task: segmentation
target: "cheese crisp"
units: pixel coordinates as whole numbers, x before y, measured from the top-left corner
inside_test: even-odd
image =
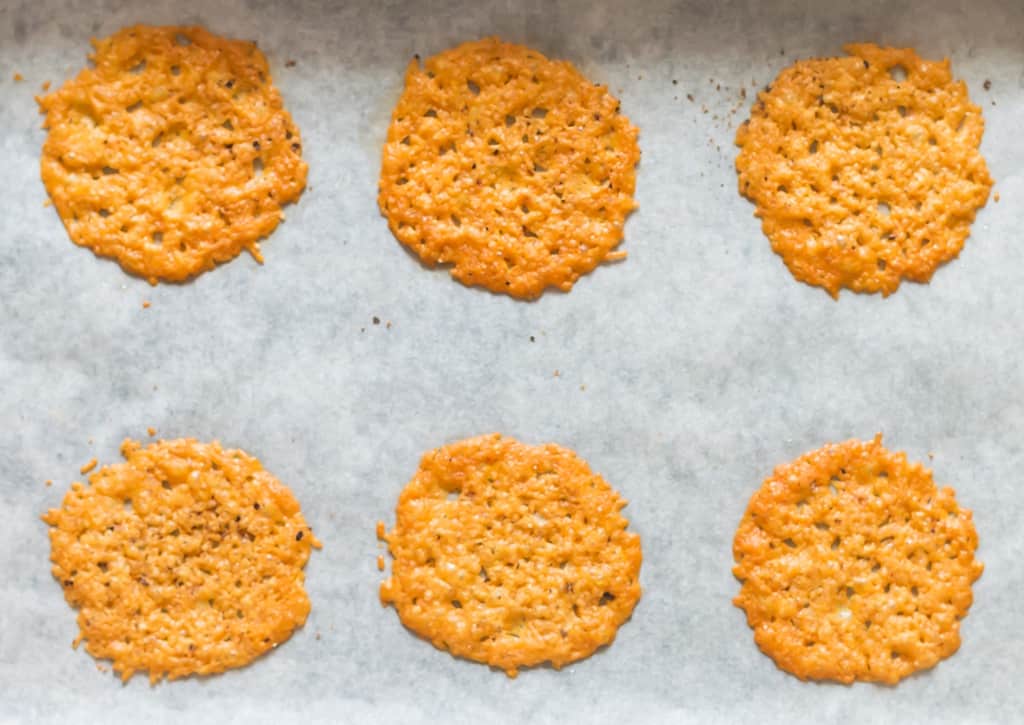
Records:
[[[627,531],[628,522],[620,512],[627,503],[575,453],[555,445],[531,446],[495,434],[447,445],[423,456],[419,470],[400,495],[394,528],[384,536],[394,559],[392,575],[380,588],[381,602],[393,604],[406,627],[452,654],[498,667],[514,678],[519,668],[549,662],[556,668],[586,657],[613,640],[617,630],[629,617],[640,596],[639,573],[642,559],[639,535]]]
[[[404,91],[395,109],[383,153],[378,203],[394,235],[428,265],[448,265],[457,281],[522,298],[538,298],[549,286],[568,292],[579,277],[606,260],[622,259],[626,254],[612,251],[622,240],[625,219],[634,207],[635,168],[639,160],[638,131],[619,111],[619,102],[602,86],[589,82],[570,62],[549,60],[537,51],[491,38],[467,43],[407,68]]]
[[[137,671],[148,671],[151,682],[197,674],[210,674],[245,665],[289,638],[306,620],[311,605],[304,589],[303,569],[312,548],[320,547],[291,492],[245,453],[191,440],[160,441],[144,448],[130,439],[121,446],[126,462],[105,467],[90,476],[88,485],[74,483],[59,509],[52,509],[42,518],[49,524],[54,577],[61,583],[67,602],[77,609],[80,632],[74,646],[84,639],[87,651],[96,658],[112,660],[114,669],[126,681]]]
[[[974,559],[977,538],[970,511],[958,507],[953,488],[937,489],[928,469],[882,447],[880,435],[870,442],[851,441],[824,447],[776,469],[751,499],[734,540],[735,574],[743,586],[734,603],[745,610],[758,646],[783,669],[803,679],[882,682],[892,684],[953,654],[960,645],[959,624],[972,603],[971,584],[982,574],[983,565]]]
[[[880,48],[870,44],[847,45],[848,57],[800,61],[783,71],[755,103],[749,120],[737,132],[739,190],[756,204],[764,233],[796,279],[824,288],[835,298],[843,287],[859,292],[891,294],[904,279],[928,283],[937,267],[959,255],[978,209],[985,205],[992,182],[979,148],[985,124],[979,108],[970,101],[965,83],[952,80],[949,61],[924,61],[911,49]]]
[[[260,262],[259,240],[272,232],[283,218],[282,206],[297,200],[305,186],[307,167],[301,157],[301,138],[271,79],[266,59],[253,43],[220,38],[196,27],[153,27],[137,25],[95,43],[94,68],[86,69],[54,93],[38,99],[48,133],[41,160],[42,179],[72,240],[101,256],[115,259],[127,271],[150,281],[184,281],[236,256],[245,248]]]

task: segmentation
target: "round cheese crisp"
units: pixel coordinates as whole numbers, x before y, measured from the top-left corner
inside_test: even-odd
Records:
[[[549,60],[537,51],[491,38],[458,46],[420,63],[413,60],[406,73],[405,89],[395,109],[383,153],[378,203],[394,235],[428,265],[449,265],[456,280],[520,298],[536,298],[550,286],[568,292],[579,277],[606,260],[622,259],[626,254],[612,251],[622,240],[625,219],[634,206],[635,168],[639,160],[636,129],[619,111],[619,102],[602,86],[589,82],[569,62]]]
[[[144,448],[129,439],[121,448],[127,462],[105,467],[90,476],[88,486],[75,482],[58,509],[52,509],[42,518],[49,524],[54,577],[61,583],[68,603],[77,608],[80,633],[74,645],[85,639],[87,651],[96,658],[111,660],[124,681],[138,671],[148,671],[150,680],[214,673],[243,666],[284,641],[305,622],[310,609],[302,572],[312,547],[320,547],[291,492],[246,453],[187,439],[154,443]]]
[[[735,574],[743,585],[734,603],[745,610],[758,646],[782,668],[802,679],[893,683],[954,653],[960,645],[959,624],[972,603],[971,585],[981,574],[984,566],[974,558],[977,538],[970,511],[958,507],[953,488],[937,489],[928,469],[882,447],[880,435],[870,442],[852,441],[824,447],[776,469],[751,499],[734,540]]]
[[[618,627],[628,619],[641,594],[638,578],[642,559],[639,536],[627,530],[628,522],[620,512],[627,503],[575,453],[555,445],[531,446],[495,434],[450,444],[423,456],[419,470],[400,495],[394,528],[384,536],[394,559],[392,575],[380,588],[381,602],[393,604],[405,625],[440,649],[517,674],[518,668],[549,662],[556,668],[586,657],[613,640]]]
[[[880,48],[870,44],[847,45],[848,57],[799,61],[783,71],[755,103],[749,120],[737,132],[739,190],[756,204],[764,233],[797,280],[822,287],[835,298],[843,287],[859,292],[890,294],[905,280],[929,282],[936,268],[959,255],[978,209],[985,205],[992,182],[979,148],[985,124],[979,108],[970,101],[965,83],[952,80],[949,61],[924,61],[911,49]]]
[[[307,168],[301,157],[301,137],[271,80],[266,59],[253,43],[220,38],[196,27],[153,27],[138,25],[94,43],[93,68],[86,69],[54,93],[38,99],[48,133],[41,160],[42,179],[72,240],[100,256],[115,259],[125,270],[151,281],[184,281],[236,256],[245,248],[260,262],[259,240],[272,232],[283,218],[282,206],[298,199],[305,185]]]

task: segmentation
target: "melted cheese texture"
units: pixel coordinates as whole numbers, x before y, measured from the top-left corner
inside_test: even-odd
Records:
[[[634,208],[635,168],[640,158],[636,128],[619,111],[619,102],[602,86],[590,82],[569,62],[549,60],[537,51],[491,38],[458,46],[420,63],[414,60],[406,72],[405,89],[395,109],[383,153],[378,203],[394,235],[427,265],[449,265],[452,276],[463,283],[524,299],[537,298],[549,287],[568,292],[576,281],[603,261],[623,258],[625,253],[612,251],[621,242],[626,217]]]
[[[394,528],[384,536],[394,559],[392,575],[380,588],[381,602],[395,605],[403,624],[442,650],[502,669],[511,677],[522,667],[548,662],[557,668],[586,657],[613,640],[617,630],[629,617],[640,596],[639,573],[642,560],[640,536],[627,530],[629,521],[619,512],[627,504],[607,483],[571,451],[553,444],[532,446],[495,434],[460,441],[424,455],[419,470],[400,495]]]
[[[773,248],[798,280],[823,288],[836,298],[843,287],[858,292],[892,294],[904,279],[927,283],[940,265],[959,255],[978,209],[985,205],[992,182],[979,148],[985,124],[979,108],[970,101],[965,83],[952,80],[949,61],[934,62],[920,59],[914,51],[861,44],[847,46],[848,57],[799,61],[782,72],[765,92],[760,93],[748,121],[737,131],[739,190],[756,204],[756,213]]]
[[[298,199],[305,185],[307,172],[300,135],[273,84],[265,57],[253,43],[220,38],[198,27],[155,27],[136,25],[95,43],[94,64],[51,94],[38,99],[48,133],[41,159],[41,177],[73,242],[118,262],[126,271],[151,281],[182,282],[235,257],[244,249],[262,262],[258,241],[272,232],[284,217],[281,207]]]
[[[304,588],[304,567],[312,548],[320,547],[290,490],[262,468],[258,460],[238,450],[224,450],[217,442],[206,444],[185,439],[148,444],[126,440],[121,448],[126,462],[103,467],[89,477],[89,484],[73,483],[60,508],[52,509],[42,518],[50,527],[52,573],[62,585],[67,602],[79,610],[80,640],[93,657],[110,660],[125,681],[137,671],[148,671],[151,681],[197,674],[210,674],[245,665],[289,638],[305,621],[311,606]]]
[[[782,668],[802,679],[895,682],[954,653],[960,645],[959,624],[972,603],[971,585],[981,574],[984,566],[973,558],[978,542],[970,511],[958,507],[953,488],[937,488],[928,469],[882,447],[880,436],[869,442],[853,440],[823,447],[777,468],[752,497],[734,538],[735,575],[743,584],[734,604],[745,610],[758,646]]]

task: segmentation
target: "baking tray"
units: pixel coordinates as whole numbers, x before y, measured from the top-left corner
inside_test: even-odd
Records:
[[[62,2],[33,0],[0,5],[0,141],[5,179],[0,218],[0,550],[0,721],[263,722],[821,722],[1012,722],[1024,711],[1018,664],[1024,645],[1020,470],[1024,468],[1020,319],[1024,319],[1019,201],[1024,193],[1024,5],[1016,0],[916,2],[389,2]],[[185,285],[150,286],[69,242],[38,178],[38,157],[44,137],[33,96],[46,79],[58,84],[82,67],[90,40],[133,22],[203,24],[215,32],[258,41],[303,136],[310,188],[264,246],[264,267],[244,256]],[[493,33],[573,61],[593,80],[608,84],[642,134],[636,211],[626,226],[627,260],[588,274],[572,291],[525,303],[458,285],[443,271],[427,271],[392,238],[375,204],[380,149],[408,59]],[[192,436],[246,449],[293,489],[324,545],[306,569],[313,609],[305,628],[256,664],[224,675],[151,686],[140,676],[123,686],[72,643],[76,619],[49,572],[47,535],[38,515],[57,503],[85,461],[116,462],[123,437],[145,438],[148,425],[165,437]],[[943,267],[929,285],[906,284],[888,299],[844,293],[840,300],[794,281],[761,233],[751,204],[737,195],[732,138],[756,91],[796,58],[839,54],[845,41],[915,46],[924,57],[949,57],[987,119],[983,146],[1001,201],[982,210],[959,260]],[[377,599],[375,521],[391,518],[397,495],[428,448],[490,430],[573,448],[632,502],[626,511],[644,543],[643,598],[611,647],[568,668],[525,670],[517,679],[447,655],[412,635]],[[732,606],[731,539],[749,496],[773,467],[825,442],[880,432],[888,445],[928,464],[974,513],[984,570],[957,655],[897,686],[808,684],[778,670],[756,647],[742,612]]]

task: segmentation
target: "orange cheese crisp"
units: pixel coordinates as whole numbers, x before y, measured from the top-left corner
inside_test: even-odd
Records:
[[[978,542],[970,511],[958,507],[953,488],[936,489],[931,472],[918,463],[909,463],[905,454],[886,451],[878,435],[872,442],[851,441],[827,446],[778,467],[753,496],[734,538],[735,575],[743,585],[734,603],[745,610],[758,647],[782,668],[802,679],[893,683],[954,653],[960,645],[959,624],[972,603],[971,585],[981,574],[984,566],[973,557]]]
[[[588,656],[614,639],[618,627],[628,619],[641,594],[638,578],[642,559],[639,535],[627,531],[628,521],[620,512],[627,503],[575,453],[555,445],[530,446],[496,434],[464,440],[425,454],[418,471],[399,497],[395,526],[385,537],[394,560],[392,575],[380,588],[381,603],[394,605],[405,626],[450,653],[497,667],[514,677],[520,668],[550,661],[556,668]]]
[[[305,186],[307,167],[301,157],[301,138],[272,81],[265,56],[252,43],[221,38],[197,27],[153,27],[137,25],[95,42],[94,68],[87,69],[53,93],[38,99],[49,132],[40,162],[43,181],[72,240],[101,256],[117,260],[125,270],[151,281],[183,281],[230,260],[246,249],[260,262],[259,240],[272,232],[283,218],[282,205],[296,201]]]
[[[749,120],[737,131],[739,190],[756,204],[764,233],[796,279],[823,288],[836,298],[841,288],[888,295],[905,279],[928,283],[937,267],[959,255],[978,209],[985,205],[992,182],[979,148],[985,124],[979,108],[970,101],[965,83],[952,80],[949,61],[924,61],[911,49],[881,48],[871,44],[846,45],[847,57],[799,61],[783,71],[755,103]]]
[[[68,603],[78,609],[79,638],[93,657],[111,660],[124,681],[138,671],[148,671],[151,682],[197,674],[210,674],[245,665],[286,640],[305,622],[311,606],[303,586],[303,569],[312,547],[320,547],[291,492],[246,453],[188,439],[156,442],[145,447],[127,439],[121,447],[127,462],[103,467],[89,477],[89,486],[74,482],[59,509],[51,509],[42,519],[50,525],[52,572],[61,583]]]
[[[621,242],[626,217],[634,207],[635,169],[640,157],[636,129],[619,111],[619,102],[602,86],[589,82],[570,62],[549,60],[537,51],[491,38],[455,47],[420,64],[416,59],[407,68],[404,91],[394,111],[383,154],[378,203],[396,237],[428,265],[451,265],[451,275],[461,282],[524,299],[539,297],[549,286],[568,292],[578,278],[604,261],[624,258],[624,253],[611,251]]]

